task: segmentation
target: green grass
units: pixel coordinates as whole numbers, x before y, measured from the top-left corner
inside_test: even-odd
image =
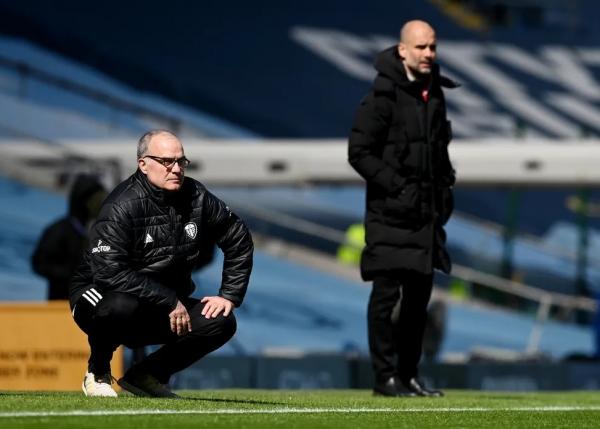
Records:
[[[0,428],[96,428],[109,429],[132,428],[236,428],[351,428],[504,428],[600,428],[600,392],[498,393],[471,391],[447,391],[444,398],[374,398],[369,391],[359,390],[285,391],[277,390],[218,390],[214,391],[182,391],[183,400],[146,399],[123,395],[118,398],[87,398],[78,393],[0,392]]]

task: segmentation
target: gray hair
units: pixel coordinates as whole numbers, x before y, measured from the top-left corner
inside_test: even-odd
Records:
[[[172,132],[168,130],[164,129],[153,129],[143,134],[140,138],[137,145],[137,160],[142,158],[147,154],[149,144],[154,136],[161,134],[168,134],[176,138],[178,137]]]

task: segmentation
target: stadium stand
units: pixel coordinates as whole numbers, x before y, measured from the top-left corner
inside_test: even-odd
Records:
[[[1,300],[19,301],[28,300],[42,301],[46,299],[46,281],[31,271],[30,256],[42,230],[49,222],[61,216],[66,209],[66,203],[64,198],[17,182],[0,177],[0,198],[2,202],[0,206],[0,270]]]
[[[136,137],[149,127],[171,127],[185,138],[220,137],[346,137],[356,103],[366,91],[373,72],[370,65],[375,52],[395,42],[399,21],[424,15],[434,23],[440,35],[440,59],[448,75],[463,83],[461,91],[448,97],[457,138],[517,137],[526,143],[532,137],[586,137],[599,135],[598,30],[588,25],[577,28],[587,35],[547,28],[490,28],[484,33],[470,29],[446,14],[437,2],[420,1],[391,4],[382,0],[363,2],[308,1],[300,5],[285,5],[271,0],[260,3],[173,3],[168,9],[158,2],[124,3],[111,0],[79,7],[73,2],[0,1],[0,102],[0,136],[32,138],[53,145],[65,139]],[[365,309],[368,291],[365,285],[258,250],[248,299],[237,315],[240,320],[238,335],[218,353],[233,356],[257,355],[296,356],[308,353],[366,354]],[[364,195],[359,188],[294,188],[216,189],[251,225],[256,234],[273,235],[310,248],[334,253],[345,228],[362,217]],[[576,273],[577,219],[563,203],[576,189],[545,194],[524,192],[514,250],[514,268],[525,282],[553,291],[572,292]],[[64,198],[6,179],[0,179],[0,301],[44,300],[46,283],[29,271],[29,256],[42,227],[64,212]],[[446,332],[440,355],[444,359],[466,358],[482,348],[519,356],[530,349],[538,324],[534,316],[449,298]],[[504,248],[501,224],[506,223],[508,190],[457,190],[458,213],[448,225],[451,252],[458,263],[497,273]],[[574,353],[592,355],[594,347],[592,328],[551,321],[545,323],[533,349],[552,360]],[[595,258],[600,221],[589,218],[590,238],[587,276],[592,287],[600,285],[600,266]],[[288,215],[290,220],[330,232],[318,238],[256,215],[257,207],[271,212],[270,218]],[[219,260],[196,278],[202,292],[219,288]],[[593,1],[579,1],[576,16],[594,16],[598,8]],[[143,8],[144,19],[136,19]]]
[[[343,232],[349,225],[361,221],[363,213],[364,189],[357,187],[326,187],[303,189],[291,187],[280,188],[244,189],[225,188],[218,190],[229,199],[256,229],[266,234],[280,236],[308,247],[334,254],[337,250]],[[533,236],[516,236],[514,244],[514,270],[519,273],[523,282],[543,289],[571,294],[575,291],[577,229],[572,223],[562,223],[540,239]],[[504,240],[501,219],[495,218],[498,224],[488,223],[457,213],[451,219],[447,227],[449,247],[456,262],[488,272],[501,273]],[[592,288],[600,283],[600,265],[596,250],[600,243],[596,238],[597,233],[592,233],[587,251],[589,262],[587,277]],[[305,228],[298,228],[298,219],[311,223]],[[560,218],[548,216],[545,220],[548,224]],[[527,210],[532,215],[537,206],[533,206]],[[257,208],[267,209],[271,214],[261,211],[257,212]],[[286,222],[284,216],[291,217]]]
[[[267,354],[297,354],[317,352],[366,354],[367,349],[364,323],[368,290],[362,283],[341,279],[330,274],[277,258],[261,251],[257,251],[254,271],[246,302],[236,313],[240,321],[236,338],[218,353],[238,355]],[[0,253],[2,264],[0,271],[0,301],[37,301],[45,299],[45,281],[31,272],[29,259],[36,241],[44,226],[65,212],[65,199],[61,196],[38,190],[10,180],[0,178],[0,197],[3,203],[0,209]],[[450,302],[446,336],[440,355],[467,355],[472,348],[484,346],[522,352],[526,350],[535,321],[533,317],[503,310],[478,307],[466,302]],[[574,352],[590,353],[593,348],[591,329],[549,321],[544,327],[538,350],[556,359]],[[221,257],[215,263],[195,277],[200,286],[197,294],[211,293],[219,288],[221,275],[220,270]]]
[[[34,137],[52,141],[64,139],[111,138],[126,136],[136,137],[149,128],[164,128],[173,129],[183,136],[194,137],[250,137],[254,134],[225,121],[177,103],[155,94],[137,91],[89,67],[84,66],[58,54],[43,49],[25,40],[2,36],[0,42],[0,95],[3,114],[0,123],[0,135]]]
[[[466,27],[445,13],[442,3],[420,1],[394,7],[378,0],[367,7],[356,2],[339,8],[331,1],[284,7],[268,0],[260,5],[270,13],[249,22],[243,16],[249,5],[239,4],[236,15],[225,11],[223,5],[175,5],[166,12],[158,3],[144,3],[144,13],[149,22],[130,19],[138,10],[136,5],[92,5],[84,11],[67,1],[51,6],[28,1],[14,3],[0,0],[1,20],[4,33],[29,40],[8,38],[0,42],[3,54],[12,66],[0,66],[2,105],[7,106],[0,122],[0,134],[51,139],[119,136],[121,132],[135,137],[144,128],[169,125],[172,117],[178,118],[183,136],[249,137],[254,135],[295,137],[346,136],[356,102],[362,96],[372,75],[370,63],[375,52],[395,40],[398,23],[406,16],[426,16],[439,28],[441,63],[464,87],[448,98],[456,137],[527,136],[545,135],[555,137],[592,136],[598,134],[597,40],[599,31],[583,19],[598,9],[593,1],[579,1],[568,10],[577,19],[578,31],[557,31],[551,26],[495,25],[483,34]],[[543,237],[557,221],[570,222],[571,235],[576,234],[576,215],[565,207],[564,198],[578,190],[543,192],[523,192],[517,231]],[[508,190],[477,190],[457,189],[457,209],[503,226],[507,221]],[[114,102],[109,105],[35,78],[38,69],[56,80],[100,93]],[[146,28],[153,16],[177,25],[166,34]],[[244,49],[236,48],[237,37],[223,37],[244,32]],[[103,32],[107,9],[115,31]],[[589,228],[600,230],[600,218],[588,218]],[[555,14],[556,3],[538,2],[540,6]],[[115,99],[130,106],[129,110],[114,110]],[[462,3],[487,9],[489,1]],[[532,277],[542,284],[553,280],[541,274]],[[169,68],[152,59],[158,56],[169,59]],[[94,68],[81,67],[67,57],[76,58]],[[266,15],[272,25],[260,26]],[[257,25],[264,29],[259,33],[249,30]],[[134,112],[142,105],[151,112]],[[598,192],[592,192],[591,199],[598,199]],[[546,207],[541,217],[538,206]],[[42,47],[53,49],[52,55]]]
[[[598,32],[586,17],[597,15],[598,6],[593,0],[577,1],[571,8],[579,26],[575,31],[558,31],[554,28],[499,27],[483,33],[466,28],[449,17],[434,2],[422,1],[395,3],[379,0],[368,2],[308,1],[295,5],[266,0],[258,3],[230,2],[175,3],[166,8],[161,2],[123,3],[112,0],[80,8],[75,0],[43,4],[30,0],[15,2],[1,0],[0,5],[0,23],[4,33],[23,38],[89,65],[140,90],[154,92],[267,137],[339,137],[347,134],[356,103],[366,92],[373,73],[371,65],[375,52],[396,42],[399,23],[414,17],[425,17],[436,25],[440,39],[439,56],[446,73],[464,85],[447,98],[456,137],[540,135],[562,138],[598,134],[598,85],[594,79],[598,63]],[[135,19],[142,11],[145,19]]]

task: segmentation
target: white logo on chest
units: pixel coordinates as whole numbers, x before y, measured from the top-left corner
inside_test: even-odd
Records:
[[[99,253],[106,252],[110,251],[111,247],[107,245],[103,245],[103,244],[102,240],[98,240],[97,246],[93,248],[92,249],[92,253]]]
[[[185,224],[184,229],[188,237],[192,238],[190,239],[195,239],[195,238],[197,234],[197,225],[193,222],[187,222],[189,223]]]

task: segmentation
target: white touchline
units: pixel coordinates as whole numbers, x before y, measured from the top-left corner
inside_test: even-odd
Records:
[[[457,407],[435,408],[286,408],[264,409],[219,409],[209,410],[205,409],[199,410],[160,410],[156,409],[90,410],[55,411],[34,411],[0,412],[0,418],[49,417],[90,416],[152,415],[175,415],[198,414],[227,414],[231,415],[240,414],[298,414],[331,413],[335,414],[354,413],[442,413],[493,412],[501,411],[508,412],[520,411],[525,412],[595,411],[600,411],[600,406],[590,406],[551,406],[529,407],[506,407],[502,408],[486,407]]]

